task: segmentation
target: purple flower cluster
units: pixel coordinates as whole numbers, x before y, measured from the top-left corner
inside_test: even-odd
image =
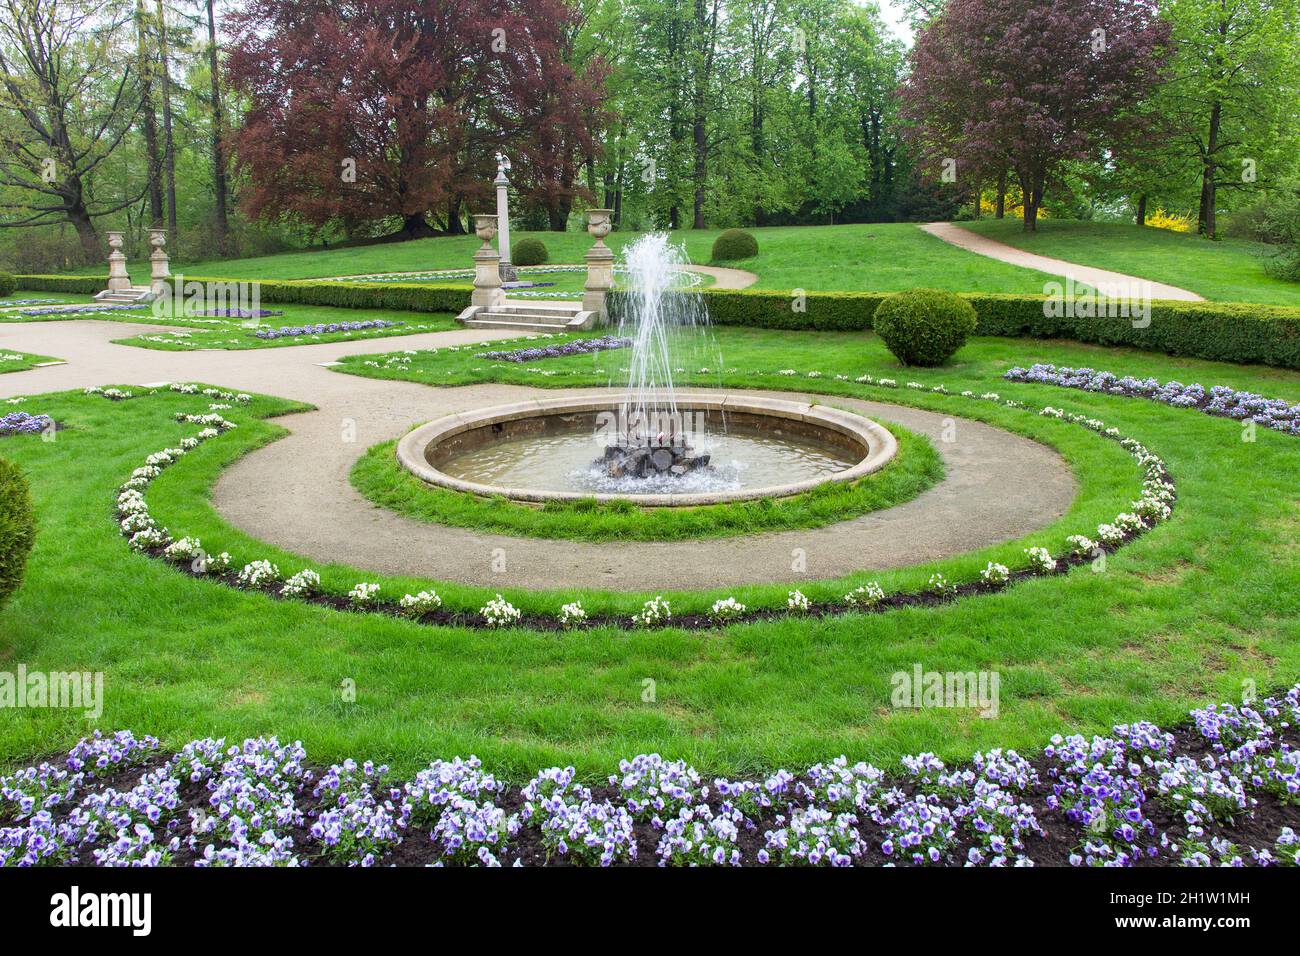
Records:
[[[204,317],[240,319],[247,319],[280,316],[285,313],[281,310],[267,310],[216,309],[203,312]]]
[[[342,332],[351,332],[386,329],[404,326],[405,322],[395,322],[387,320],[368,320],[357,322],[344,322],[308,325],[304,326],[288,326],[271,329],[261,329],[247,333],[261,340],[274,340],[285,338],[320,335]]]
[[[157,739],[124,733],[86,738],[60,762],[43,763],[0,779],[0,866],[91,864],[106,866],[220,866],[385,865],[397,850],[435,865],[519,865],[529,862],[599,866],[626,865],[651,852],[659,866],[852,865],[1031,866],[1052,856],[1051,829],[1058,862],[1095,866],[1130,866],[1140,861],[1189,866],[1300,865],[1300,841],[1293,826],[1272,825],[1260,846],[1238,845],[1235,835],[1261,831],[1260,808],[1300,808],[1300,753],[1292,746],[1300,719],[1299,684],[1284,695],[1241,706],[1222,705],[1194,710],[1180,737],[1148,723],[1115,726],[1109,736],[1055,736],[1036,764],[1008,749],[977,753],[968,765],[950,768],[932,752],[905,757],[898,776],[841,757],[797,775],[782,769],[756,781],[705,780],[687,763],[648,753],[623,762],[598,792],[580,782],[574,767],[548,767],[518,790],[485,771],[477,757],[433,762],[403,785],[388,782],[388,767],[347,760],[319,772],[308,769],[304,747],[261,737],[228,747],[223,739],[195,740],[161,763]]]
[[[135,304],[131,305],[102,305],[62,306],[55,308],[27,309],[21,310],[17,314],[23,317],[38,317],[50,315],[75,314],[89,314],[93,315],[107,313],[125,311],[140,311],[152,308],[149,304]]]
[[[1185,384],[1175,381],[1163,383],[1153,378],[1140,379],[1130,376],[1119,377],[1112,373],[1088,368],[1074,368],[1037,363],[1029,368],[1016,367],[1005,373],[1004,378],[1011,381],[1042,383],[1067,388],[1128,397],[1141,397],[1179,408],[1194,408],[1215,416],[1244,420],[1287,434],[1300,435],[1300,405],[1222,386],[1205,387],[1199,384]]]
[[[476,358],[514,363],[527,363],[545,359],[627,348],[631,345],[631,340],[625,337],[606,336],[597,338],[571,340],[562,344],[507,351],[492,351],[476,354]]]
[[[40,434],[55,424],[49,416],[41,414],[33,415],[19,411],[0,416],[0,436],[6,436],[20,434]]]

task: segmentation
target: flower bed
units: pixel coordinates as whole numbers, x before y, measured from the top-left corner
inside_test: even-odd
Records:
[[[354,332],[387,329],[404,326],[405,322],[395,322],[387,320],[369,320],[360,322],[343,322],[283,327],[251,331],[247,334],[262,340],[274,340],[285,338],[329,334],[341,332]]]
[[[631,339],[613,336],[604,336],[599,338],[577,339],[556,345],[505,351],[493,351],[477,353],[476,357],[489,360],[510,362],[519,364],[553,358],[627,348],[631,346]]]
[[[475,757],[435,760],[406,783],[390,779],[388,767],[348,760],[321,769],[311,766],[304,745],[260,737],[229,746],[224,738],[195,740],[166,757],[157,738],[122,732],[83,739],[63,760],[25,768],[0,779],[0,866],[611,865],[974,866],[1300,866],[1299,685],[1260,702],[1197,708],[1172,732],[1148,723],[1115,726],[1109,736],[1054,736],[1035,760],[1001,749],[973,754],[970,764],[950,767],[929,752],[907,757],[893,773],[842,756],[797,773],[780,768],[754,780],[709,779],[688,764],[645,753],[625,761],[604,781],[586,786],[571,767],[545,768],[521,786],[496,778]]]
[[[51,308],[27,309],[19,310],[16,314],[25,318],[29,318],[56,315],[97,315],[128,311],[142,311],[151,309],[151,305],[147,304],[117,305],[84,305],[62,306]]]
[[[1028,368],[1014,367],[1003,376],[1010,381],[1050,384],[1066,388],[1133,398],[1143,398],[1179,408],[1198,409],[1206,414],[1238,420],[1247,420],[1271,429],[1293,435],[1300,435],[1300,405],[1222,386],[1205,387],[1199,384],[1185,384],[1175,381],[1163,383],[1153,378],[1140,379],[1092,369],[1037,364]]]
[[[263,559],[243,558],[243,570],[225,553],[223,562],[191,561],[187,566],[189,573],[214,579],[233,587],[257,589],[273,597],[307,601],[341,610],[361,610],[404,616],[424,624],[480,628],[521,627],[552,631],[607,627],[708,629],[730,624],[793,615],[829,616],[850,613],[877,613],[901,607],[930,606],[973,595],[995,593],[1029,577],[1061,574],[1115,550],[1169,518],[1176,499],[1175,485],[1162,460],[1141,444],[1101,421],[1046,406],[1038,414],[1070,422],[1121,444],[1143,471],[1142,494],[1112,520],[1099,525],[1091,549],[1080,547],[1081,534],[1068,537],[1066,554],[1058,560],[1044,547],[1029,548],[1015,569],[1002,565],[968,582],[952,582],[936,573],[925,590],[884,594],[875,581],[850,592],[837,601],[813,602],[805,598],[776,607],[752,608],[724,598],[714,606],[723,612],[673,616],[667,602],[656,597],[630,618],[584,612],[580,619],[564,606],[545,614],[524,614],[499,595],[477,611],[443,607],[440,599],[423,606],[414,595],[381,595],[379,585],[358,585],[347,595],[286,586],[279,570]],[[180,457],[236,425],[216,413],[205,415],[177,414],[177,422],[206,426],[198,434],[148,457],[120,488],[118,511],[121,531],[135,551],[164,559],[174,540],[168,529],[155,524],[143,495],[149,484]],[[995,392],[977,396],[964,392],[961,397],[1023,409],[1023,403],[1001,399]],[[205,389],[204,393],[245,402],[251,397]],[[193,393],[197,386],[172,384],[170,390]],[[357,601],[358,588],[364,588],[364,601]],[[949,394],[941,384],[929,390]],[[881,385],[865,375],[858,381]]]
[[[55,427],[55,422],[48,416],[43,414],[33,415],[19,411],[0,416],[0,436],[8,436],[22,434],[41,434],[51,427]]]

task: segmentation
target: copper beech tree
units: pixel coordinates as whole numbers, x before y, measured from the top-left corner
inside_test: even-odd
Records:
[[[911,57],[911,74],[902,92],[904,116],[913,123],[909,136],[922,153],[925,166],[937,180],[945,170],[967,183],[1011,171],[1023,191],[1024,229],[1033,232],[1048,181],[1069,160],[1100,160],[1142,132],[1139,106],[1159,83],[1170,31],[1152,0],[950,0],[939,15],[920,30]]]
[[[561,0],[252,0],[226,22],[232,33],[227,66],[228,83],[248,105],[242,121],[231,137],[237,167],[243,177],[242,204],[249,216],[292,219],[316,226],[331,224],[350,229],[399,222],[402,237],[460,231],[470,201],[488,201],[498,149],[511,155],[516,184],[562,226],[578,189],[579,165],[597,150],[594,128],[605,120],[601,109],[604,67],[597,59],[578,72],[565,60],[579,16]]]

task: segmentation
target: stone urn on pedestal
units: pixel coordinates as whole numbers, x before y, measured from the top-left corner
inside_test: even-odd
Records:
[[[474,214],[476,234],[484,243],[474,255],[475,269],[474,289],[471,299],[471,307],[491,308],[500,304],[505,299],[499,270],[500,256],[491,244],[497,233],[497,218],[495,214]]]
[[[167,281],[170,277],[169,258],[165,248],[167,233],[164,229],[150,229],[150,243],[152,250],[150,257],[151,265],[151,294],[157,298],[167,293]]]
[[[126,266],[127,259],[122,250],[124,238],[124,233],[111,231],[106,234],[110,250],[108,258],[109,266],[108,292],[121,292],[131,288],[131,281]]]
[[[588,272],[583,301],[583,310],[596,313],[603,324],[608,318],[606,298],[613,285],[614,253],[603,241],[612,229],[612,209],[589,209],[587,213],[588,221],[587,227],[589,234],[597,241],[585,256]]]

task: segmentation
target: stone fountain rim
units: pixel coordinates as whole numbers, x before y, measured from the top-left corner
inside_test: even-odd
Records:
[[[898,454],[897,440],[887,429],[870,419],[825,405],[754,396],[691,392],[676,395],[677,406],[684,409],[707,409],[796,420],[838,432],[859,442],[867,450],[864,458],[851,467],[820,478],[729,492],[641,495],[547,491],[477,483],[455,478],[431,466],[426,457],[426,449],[442,440],[464,432],[507,421],[569,413],[605,411],[617,406],[621,396],[608,393],[598,396],[574,396],[518,402],[444,416],[410,431],[398,442],[396,457],[400,465],[430,485],[480,496],[500,496],[515,501],[533,503],[557,501],[595,500],[599,502],[629,501],[643,507],[693,507],[758,499],[790,497],[824,484],[852,482],[880,470]]]

